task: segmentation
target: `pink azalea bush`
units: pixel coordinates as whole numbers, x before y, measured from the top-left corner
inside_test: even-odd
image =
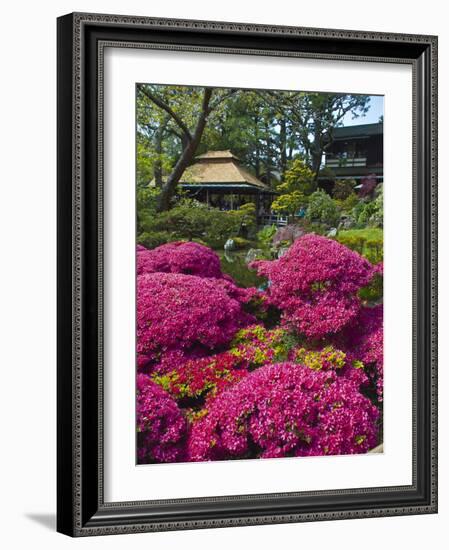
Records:
[[[204,277],[221,278],[223,277],[220,264],[220,260],[217,254],[209,248],[196,242],[187,242],[181,241],[168,243],[151,250],[147,249],[141,245],[137,245],[137,274],[154,273],[158,272],[171,273],[180,273]]]
[[[203,400],[214,396],[247,375],[247,371],[240,360],[229,351],[211,356],[189,360],[167,372],[154,374],[153,379],[165,389],[176,399],[189,405],[196,400]]]
[[[369,399],[361,394],[354,382],[337,376],[334,371],[316,371],[305,366],[289,363],[279,363],[258,368],[229,389],[218,395],[209,406],[207,414],[193,423],[188,444],[189,459],[195,461],[231,459],[253,457],[267,458],[291,456],[302,456],[364,453],[377,444],[379,412]]]
[[[239,329],[252,321],[252,317],[243,311],[241,303],[229,295],[224,288],[213,279],[201,278],[190,275],[167,273],[150,273],[139,276],[137,282],[137,343],[138,363],[141,367],[159,362],[165,354],[174,352],[186,354],[195,352],[210,351],[228,344]]]
[[[312,234],[298,237],[280,260],[253,262],[260,274],[269,279],[267,292],[251,288],[240,288],[229,276],[222,274],[218,257],[212,250],[196,243],[169,243],[151,251],[138,246],[137,311],[137,433],[139,463],[213,460],[364,453],[377,445],[383,398],[383,308],[378,302],[381,292],[373,299],[368,291],[382,276],[383,264],[373,266],[358,254],[338,242]]]
[[[346,331],[346,346],[348,350],[348,354],[355,359],[363,363],[368,374],[375,386],[378,399],[382,401],[383,395],[383,305],[378,305],[373,307],[366,307],[362,308],[357,318],[351,327]]]
[[[230,276],[222,273],[219,256],[210,248],[195,242],[180,241],[165,244],[150,250],[141,245],[137,245],[137,275],[156,273],[177,273],[197,276],[204,278],[211,278],[215,280],[217,286],[221,287],[233,298],[248,306],[249,311],[259,309],[259,303],[264,301],[263,295],[255,288],[244,288],[238,287]]]
[[[356,384],[359,389],[367,388],[369,380],[365,370],[364,363],[354,355],[346,352],[331,345],[327,345],[316,349],[307,349],[302,346],[294,348],[289,352],[289,360],[300,364],[317,371],[334,371],[337,375],[352,381]]]
[[[145,375],[139,374],[137,378],[137,408],[136,406],[138,441],[138,462],[141,464],[155,462],[176,462],[185,458],[185,447],[187,432],[187,423],[185,418],[174,400],[158,385]]]
[[[252,262],[259,274],[268,277],[270,282],[269,291],[271,302],[281,310],[285,324],[295,329],[300,333],[310,338],[320,338],[338,332],[356,318],[361,306],[361,301],[357,292],[369,283],[374,274],[373,266],[356,252],[333,240],[313,234],[308,234],[296,240],[286,253],[278,260]]]
[[[243,364],[246,369],[253,369],[269,363],[280,362],[286,360],[292,346],[287,331],[281,328],[277,328],[269,330],[262,325],[252,325],[237,332],[230,345],[230,353]]]

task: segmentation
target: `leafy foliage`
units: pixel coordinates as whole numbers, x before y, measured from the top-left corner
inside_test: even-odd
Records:
[[[271,279],[268,294],[238,287],[219,271],[215,252],[195,243],[172,243],[151,251],[139,248],[138,305],[137,329],[139,373],[137,386],[137,438],[139,463],[303,456],[330,454],[364,453],[378,443],[383,393],[383,343],[382,306],[366,307],[357,295],[363,285],[382,273],[381,265],[373,267],[356,253],[330,239],[309,234],[297,239],[286,254],[276,261],[255,262],[260,270]],[[267,300],[282,311],[284,326],[259,322],[245,311],[254,300],[267,304]],[[194,268],[195,274],[184,274]]]
[[[355,180],[349,179],[336,179],[333,190],[333,197],[336,199],[343,200],[347,199],[350,195],[354,194],[354,188],[356,184]]]
[[[189,360],[166,372],[153,374],[152,379],[164,388],[183,408],[196,409],[204,405],[205,399],[213,397],[245,376],[247,372],[242,363],[235,355],[229,352],[225,352],[216,355]]]
[[[295,214],[307,205],[307,198],[302,192],[298,191],[293,191],[290,193],[282,194],[276,198],[273,202],[271,207],[274,212],[282,213],[291,215]]]
[[[377,443],[379,411],[360,393],[356,382],[337,376],[335,371],[314,370],[302,365],[287,362],[261,367],[216,397],[208,408],[207,414],[194,423],[190,434],[188,448],[190,460],[218,460],[254,457],[268,458],[291,456],[304,456],[364,453]]]
[[[138,460],[140,464],[156,462],[177,462],[185,458],[185,445],[187,433],[187,423],[184,416],[173,399],[158,385],[145,375],[139,374],[137,378],[137,403],[136,407],[137,423],[138,455]]]
[[[257,236],[257,240],[265,247],[269,247],[271,244],[273,236],[277,233],[277,229],[276,225],[272,224],[273,225],[268,225],[263,227],[262,229],[258,231]]]
[[[154,368],[165,353],[177,351],[190,353],[195,351],[214,350],[230,342],[237,331],[253,319],[243,309],[244,292],[228,281],[175,273],[146,273],[137,277],[137,353],[147,362],[141,361],[146,366]]]
[[[329,226],[337,226],[340,218],[340,213],[336,203],[324,190],[317,190],[310,196],[306,213],[306,219],[312,222],[320,223]]]
[[[181,242],[171,242],[161,246],[153,250],[149,250],[141,246],[137,246],[137,275],[148,273],[181,273],[203,277],[222,278],[222,274],[220,264],[220,260],[217,254],[207,247],[197,243],[180,241]]]
[[[367,228],[365,229],[361,229],[343,230],[339,231],[335,238],[339,242],[352,250],[356,251],[361,255],[368,259],[373,264],[377,264],[383,260],[383,230],[379,228]]]
[[[163,236],[170,236],[165,242],[177,240],[191,240],[206,244],[214,248],[222,248],[229,238],[237,236],[244,229],[248,230],[255,226],[255,208],[253,204],[245,204],[238,210],[224,212],[194,200],[184,199],[175,206],[171,210],[159,213],[152,213],[147,216],[143,215],[140,224],[142,231],[138,238],[138,242],[151,249],[154,238],[152,234],[156,233]]]
[[[382,248],[383,191],[374,178],[365,179],[358,197],[353,180],[337,180],[331,196],[317,187],[323,155],[332,142],[333,132],[347,115],[363,116],[369,108],[369,97],[338,94],[200,88],[144,84],[137,88],[137,232],[139,245],[137,253],[137,439],[139,463],[364,453],[379,443],[383,393]],[[188,198],[177,184],[197,155],[209,150],[231,150],[253,174],[278,193],[272,209],[289,217],[290,224],[284,228],[266,227],[256,235],[256,206],[251,202],[234,211],[224,212]],[[281,246],[286,253],[278,259],[254,262],[258,272],[246,269],[244,248],[257,247],[248,258],[274,258]],[[338,231],[334,240],[305,232],[328,233],[330,227],[355,229]],[[226,240],[233,239],[237,253],[222,252]]]
[[[313,193],[316,189],[316,184],[313,171],[308,167],[304,160],[298,157],[292,162],[290,167],[285,174],[284,182],[277,187],[277,191],[284,193],[291,193],[298,190],[302,195],[307,196]]]
[[[267,276],[271,284],[268,291],[271,302],[282,311],[284,323],[310,338],[320,338],[339,331],[356,317],[361,307],[358,291],[372,280],[374,271],[370,263],[359,255],[340,244],[324,237],[308,234],[295,241],[284,256],[275,261],[257,261],[253,263],[259,274]]]

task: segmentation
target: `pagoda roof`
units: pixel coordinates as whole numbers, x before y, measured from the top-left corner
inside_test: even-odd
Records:
[[[347,139],[362,138],[369,137],[375,135],[383,135],[383,122],[366,124],[357,125],[336,127],[333,131],[333,140],[339,140]]]
[[[239,159],[228,150],[224,151],[209,151],[196,157],[196,162],[186,169],[180,181],[181,184],[199,185],[212,184],[228,185],[245,184],[266,191],[271,189],[240,164]]]

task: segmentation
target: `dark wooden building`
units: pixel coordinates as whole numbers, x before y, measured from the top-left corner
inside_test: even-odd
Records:
[[[383,181],[383,123],[378,123],[339,127],[334,129],[332,142],[325,154],[325,167],[334,174],[336,179],[348,178],[359,180],[366,176],[371,174],[376,175],[379,181]]]

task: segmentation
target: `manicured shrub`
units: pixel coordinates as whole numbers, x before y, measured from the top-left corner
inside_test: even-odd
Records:
[[[383,396],[383,304],[372,307],[363,307],[351,326],[346,329],[344,335],[346,339],[346,345],[349,355],[356,360],[363,362],[367,376],[370,378],[376,392],[378,400],[382,402]]]
[[[142,244],[149,246],[148,241],[153,233],[171,235],[170,241],[186,240],[191,241],[199,241],[217,249],[222,248],[228,239],[238,235],[243,228],[247,233],[255,223],[254,205],[248,204],[237,210],[225,212],[191,199],[184,199],[167,211],[146,216],[140,223],[138,241]]]
[[[137,353],[147,358],[149,363],[156,365],[167,352],[178,352],[189,353],[203,350],[210,351],[221,347],[229,343],[238,329],[254,319],[244,311],[236,296],[248,289],[238,289],[229,281],[222,279],[202,278],[190,275],[170,273],[149,273],[138,276],[137,281]],[[236,297],[230,297],[230,288],[234,292]]]
[[[309,350],[303,347],[299,347],[294,349],[290,359],[293,360],[297,363],[304,365],[315,370],[336,370],[334,371],[342,370],[346,363],[346,354],[340,350],[336,349],[331,346],[327,346],[322,349],[314,350]]]
[[[347,353],[331,345],[327,345],[317,349],[310,349],[300,346],[292,349],[289,355],[289,360],[300,364],[317,371],[327,371],[332,370],[340,376],[352,381],[356,383],[359,389],[367,387],[369,381],[363,363],[352,354]]]
[[[302,365],[288,363],[262,366],[229,389],[221,393],[210,403],[207,414],[193,424],[189,439],[188,450],[190,461],[217,460],[256,457],[260,458],[364,453],[377,444],[378,429],[377,424],[379,413],[369,400],[359,392],[356,382],[339,377],[334,371],[317,371]]]
[[[287,331],[281,328],[267,330],[263,325],[255,325],[239,330],[230,345],[230,353],[244,364],[245,368],[251,370],[266,364],[271,363],[285,361],[290,350],[294,345],[294,341]]]
[[[151,377],[176,399],[186,406],[202,405],[206,397],[210,398],[242,378],[247,374],[247,370],[242,366],[243,362],[229,351],[215,355],[189,360],[182,364],[178,364],[175,368],[163,374],[156,374]]]
[[[143,232],[138,234],[137,239],[137,243],[148,249],[151,249],[170,242],[174,239],[171,233],[167,231],[151,231],[149,232]]]
[[[338,224],[340,217],[340,213],[336,202],[323,190],[316,190],[309,198],[306,214],[306,220],[328,226],[335,226]]]
[[[307,337],[320,338],[340,331],[356,317],[360,309],[361,301],[356,292],[369,283],[374,273],[372,265],[357,253],[330,239],[312,234],[308,234],[295,241],[286,253],[278,260],[252,262],[259,274],[268,277],[270,284],[268,291],[271,302],[282,311],[284,323]]]
[[[273,225],[267,225],[262,228],[257,234],[257,241],[264,247],[270,247],[272,243],[273,236],[277,233],[277,229],[276,225],[272,224]]]
[[[356,226],[360,228],[371,227],[383,227],[383,186],[379,184],[374,192],[374,199],[371,199],[370,196],[365,197],[352,209],[351,216]]]
[[[286,171],[284,181],[276,189],[281,193],[288,193],[299,192],[301,195],[306,196],[312,194],[316,189],[316,183],[315,176],[313,172],[301,158],[296,158],[291,164],[288,170]]]
[[[277,213],[293,215],[299,212],[301,208],[305,208],[308,202],[308,197],[299,191],[292,191],[292,192],[283,194],[276,197],[271,206],[271,210]]]
[[[352,191],[346,198],[342,199],[335,199],[337,205],[341,212],[349,218],[349,222],[354,223],[354,221],[351,216],[352,211],[356,207],[360,200],[356,193]],[[348,223],[348,218],[347,221]]]
[[[221,278],[222,274],[220,266],[220,260],[217,254],[209,248],[200,244],[193,242],[179,241],[181,242],[171,242],[151,250],[146,249],[142,246],[137,246],[137,274],[161,272],[168,273],[181,273],[203,277],[208,277]]]
[[[156,384],[146,375],[141,374],[137,375],[137,402],[136,406],[137,424],[137,448],[138,463],[143,464],[157,462],[175,462],[185,459],[185,447],[187,432],[187,424],[186,419],[174,400],[160,386]]]

